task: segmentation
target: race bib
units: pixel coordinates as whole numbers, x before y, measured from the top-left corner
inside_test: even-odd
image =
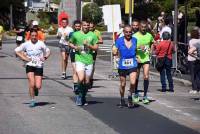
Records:
[[[122,66],[127,67],[133,66],[133,58],[129,59],[123,59],[122,62]]]
[[[17,40],[16,38],[17,41],[22,41],[23,39],[23,37],[21,36],[17,36]]]
[[[28,64],[30,66],[36,67],[41,66],[43,62],[39,59],[41,58],[32,58],[32,62],[31,60]]]

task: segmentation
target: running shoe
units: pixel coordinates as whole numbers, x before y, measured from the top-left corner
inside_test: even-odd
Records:
[[[36,102],[33,100],[31,100],[29,106],[30,107],[35,107],[36,106]]]
[[[35,88],[34,91],[35,96],[38,96],[39,95],[39,91],[38,88]]]
[[[133,103],[136,104],[140,103],[139,102],[139,96],[138,95],[134,95],[133,99]]]
[[[190,90],[189,93],[192,94],[196,94],[198,92],[195,90]]]
[[[142,101],[143,101],[143,104],[149,104],[150,102],[148,98],[146,97],[144,97]]]
[[[124,99],[120,99],[120,102],[119,107],[122,108],[126,106],[125,101]]]
[[[62,79],[66,79],[66,73],[62,73],[61,77]]]
[[[128,108],[129,108],[133,107],[132,96],[128,96]]]

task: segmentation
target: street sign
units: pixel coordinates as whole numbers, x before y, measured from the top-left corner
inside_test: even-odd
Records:
[[[130,10],[130,0],[125,0],[125,14],[129,14]],[[134,0],[132,0],[132,15],[134,12]]]
[[[119,30],[119,24],[121,24],[121,10],[120,5],[116,4],[117,5],[105,5],[102,7],[104,22],[105,25],[107,25],[107,31],[110,32],[118,32]]]

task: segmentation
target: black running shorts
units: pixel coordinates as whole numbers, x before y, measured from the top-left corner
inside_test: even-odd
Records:
[[[124,76],[124,77],[131,74],[133,72],[137,72],[137,68],[135,67],[136,68],[126,69],[118,69],[119,76]]]
[[[39,76],[43,76],[43,68],[38,68],[30,66],[27,65],[26,68],[26,73],[33,72],[34,72],[34,75]]]

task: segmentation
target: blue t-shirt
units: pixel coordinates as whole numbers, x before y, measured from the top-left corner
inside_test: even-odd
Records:
[[[132,42],[132,46],[129,48],[127,48],[124,41],[124,37],[121,37],[117,39],[115,43],[116,48],[118,49],[120,58],[119,63],[118,69],[129,69],[136,68],[138,64],[136,58],[136,53],[137,43],[137,39],[134,37],[132,37],[131,42]]]

